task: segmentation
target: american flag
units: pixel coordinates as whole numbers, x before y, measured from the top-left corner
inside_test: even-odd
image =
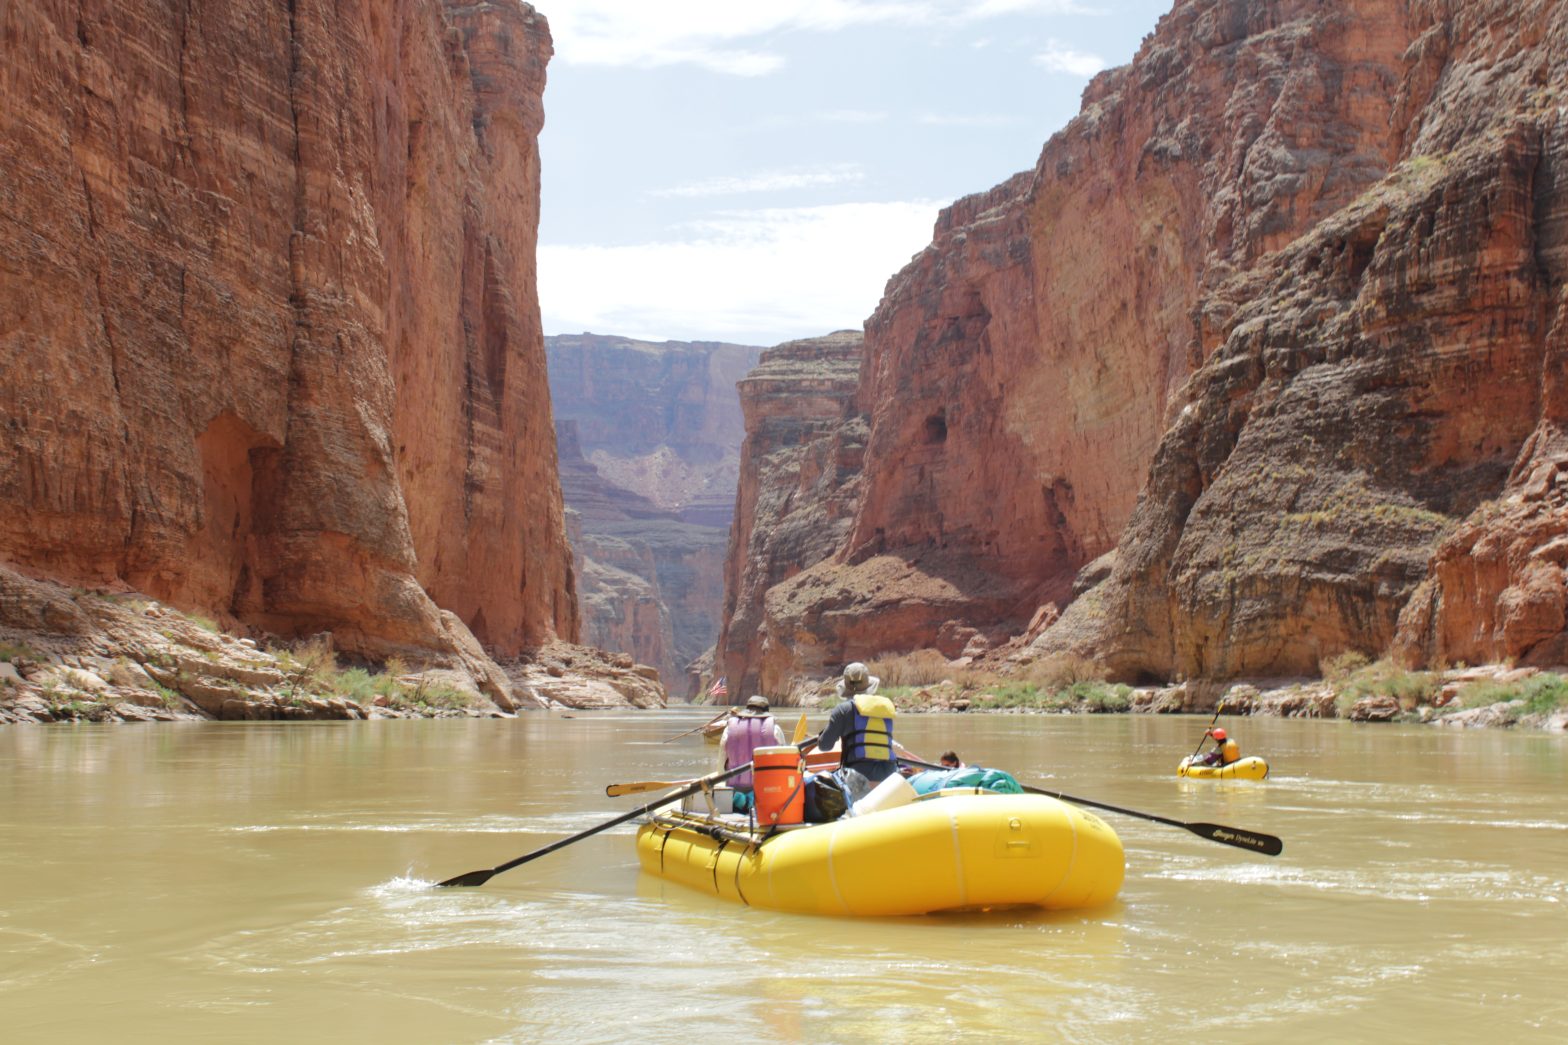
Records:
[[[726,677],[720,676],[713,684],[708,694],[713,697],[727,697],[727,690]]]

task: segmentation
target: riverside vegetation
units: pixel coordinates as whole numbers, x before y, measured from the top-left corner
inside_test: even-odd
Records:
[[[1231,681],[1190,680],[1163,687],[1136,687],[1109,681],[1103,668],[1091,660],[1066,655],[990,667],[949,661],[936,650],[923,650],[908,654],[880,655],[867,664],[882,681],[881,691],[902,711],[992,711],[1024,713],[1175,713],[1209,707],[1223,699],[1227,713],[1425,723],[1464,727],[1521,727],[1562,731],[1568,728],[1568,678],[1557,672],[1502,664],[1418,672],[1352,652],[1323,661],[1318,679]]]

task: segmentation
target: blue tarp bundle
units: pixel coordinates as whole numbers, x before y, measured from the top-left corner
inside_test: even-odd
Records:
[[[1004,771],[976,766],[968,766],[960,768],[947,770],[926,770],[909,778],[910,783],[918,794],[924,794],[947,788],[980,788],[1001,793],[1014,794],[1023,793],[1023,789],[1016,779]]]

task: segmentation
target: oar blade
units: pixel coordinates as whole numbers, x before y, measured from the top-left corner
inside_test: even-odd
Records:
[[[645,781],[611,784],[606,786],[606,797],[620,797],[625,795],[685,786],[695,783],[694,779],[674,781]]]
[[[477,887],[486,884],[496,872],[490,869],[469,872],[438,883],[438,887]]]
[[[1211,823],[1193,822],[1181,825],[1194,834],[1213,841],[1272,856],[1281,855],[1283,848],[1283,841],[1275,836]]]

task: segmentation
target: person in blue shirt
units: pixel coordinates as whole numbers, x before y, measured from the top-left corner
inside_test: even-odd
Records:
[[[828,722],[817,741],[819,749],[828,750],[835,744],[841,744],[841,768],[855,770],[874,785],[899,771],[893,735],[893,726],[896,710],[891,700],[875,693],[880,680],[870,674],[864,662],[853,662],[846,666],[835,688],[841,701],[829,714]]]

